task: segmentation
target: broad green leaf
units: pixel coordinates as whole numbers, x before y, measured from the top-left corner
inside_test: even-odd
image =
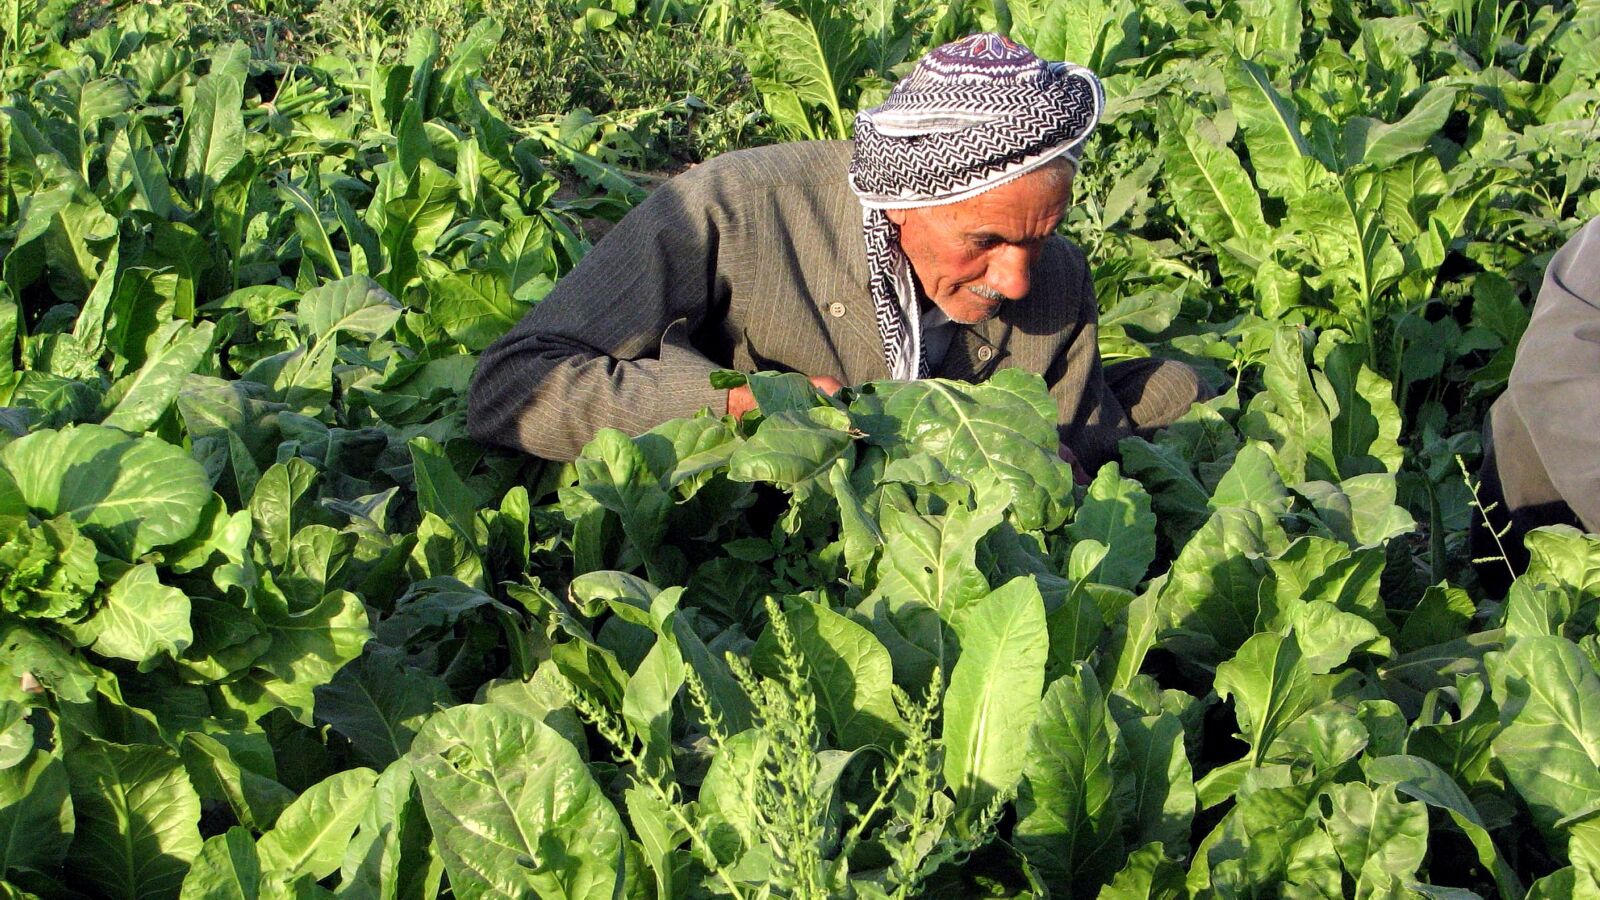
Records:
[[[1093,571],[1092,580],[1132,590],[1142,581],[1150,564],[1155,558],[1156,519],[1150,508],[1150,497],[1138,482],[1121,476],[1116,463],[1107,463],[1096,476],[1067,531],[1068,537],[1075,542],[1090,539],[1103,543],[1109,551],[1106,557]]]
[[[1005,486],[1011,501],[1011,513],[1020,529],[1055,529],[1072,513],[1073,480],[1070,467],[1060,460],[1055,406],[1041,377],[1021,369],[1006,367],[978,386],[938,378],[896,383],[875,383],[851,405],[851,419],[871,440],[929,454],[955,476],[975,485],[991,480]]]
[[[336,334],[346,334],[363,341],[378,340],[390,332],[402,311],[398,302],[374,280],[363,275],[354,275],[323,284],[303,295],[296,308],[296,318],[303,333],[317,341],[323,341]]]
[[[369,769],[357,768],[338,772],[307,789],[279,816],[275,826],[257,842],[263,872],[291,881],[305,875],[319,880],[338,869],[352,835],[367,807],[378,774]]]
[[[1295,490],[1310,500],[1317,517],[1334,537],[1355,547],[1378,547],[1394,537],[1412,531],[1416,525],[1409,512],[1396,503],[1397,485],[1395,477],[1385,472],[1356,476],[1335,485],[1319,480],[1296,485]]]
[[[1309,713],[1289,723],[1279,735],[1275,748],[1276,758],[1302,764],[1309,763],[1312,771],[1324,774],[1333,774],[1377,741],[1359,716],[1338,707],[1326,707]],[[1381,748],[1374,746],[1374,752],[1381,752]]]
[[[477,75],[491,54],[499,45],[506,27],[493,19],[486,18],[476,22],[456,44],[439,76],[438,89],[443,96],[457,95],[456,103],[462,103],[458,95],[470,90],[471,79]]]
[[[427,288],[427,311],[430,318],[454,340],[474,352],[481,352],[516,324],[532,305],[513,296],[509,282],[497,272],[446,272],[434,274],[431,266],[426,268],[424,278]]]
[[[411,755],[426,812],[455,893],[460,897],[525,896],[611,900],[626,834],[623,823],[573,747],[546,725],[504,708],[492,706],[458,706],[436,715],[418,736]]]
[[[1186,896],[1183,868],[1166,855],[1160,843],[1150,843],[1129,854],[1124,866],[1097,896],[1101,900],[1178,900]]]
[[[7,770],[20,765],[34,749],[35,731],[28,717],[27,709],[10,696],[0,699],[0,770]],[[20,675],[18,681],[18,692],[21,687]]]
[[[1257,181],[1264,191],[1291,201],[1311,190],[1322,168],[1301,132],[1299,116],[1292,99],[1279,93],[1262,66],[1233,55],[1225,70],[1228,97],[1243,133]]]
[[[474,494],[461,479],[443,447],[423,435],[412,439],[408,446],[412,461],[418,505],[424,512],[436,515],[448,523],[469,545],[476,546],[478,538],[477,512],[480,505]]]
[[[1261,518],[1249,510],[1226,506],[1216,512],[1179,553],[1159,594],[1162,613],[1169,617],[1174,630],[1161,636],[1161,644],[1188,657],[1191,662],[1215,665],[1239,649],[1255,633],[1264,600],[1270,600],[1269,569],[1265,557],[1268,551]]]
[[[1513,582],[1508,591],[1505,604],[1504,621],[1508,638],[1561,635],[1563,626],[1574,614],[1570,599],[1560,588],[1539,586],[1523,575]]]
[[[155,660],[162,655],[176,657],[193,642],[189,598],[181,590],[161,584],[154,565],[142,564],[131,569],[110,587],[101,606],[91,618],[73,628],[73,635],[101,655],[138,662],[142,671],[152,668]]]
[[[1528,900],[1595,900],[1600,897],[1600,888],[1595,877],[1588,873],[1580,872],[1575,866],[1568,866],[1538,880],[1532,884],[1527,895]]]
[[[444,873],[415,786],[411,761],[403,758],[391,765],[379,776],[355,834],[347,846],[339,877],[339,895],[357,900],[399,900],[403,898],[434,896]]]
[[[1263,443],[1252,441],[1238,450],[1233,464],[1218,482],[1210,500],[1211,508],[1236,507],[1253,511],[1263,518],[1274,518],[1287,514],[1292,501],[1278,472],[1272,450]]]
[[[1307,274],[1308,284],[1331,293],[1344,325],[1365,345],[1368,366],[1378,365],[1378,329],[1391,301],[1390,288],[1405,274],[1406,262],[1383,218],[1383,190],[1381,181],[1371,176],[1346,178],[1337,189],[1312,191],[1291,207],[1283,228],[1302,243],[1316,274]]]
[[[104,897],[134,899],[172,896],[178,892],[190,863],[203,846],[199,832],[200,802],[176,754],[152,745],[121,746],[86,737],[67,756],[76,829],[66,862],[77,878]]]
[[[869,584],[872,568],[884,546],[884,536],[878,524],[868,511],[849,480],[849,462],[840,458],[829,472],[829,481],[832,495],[839,504],[840,534],[846,565],[853,580],[860,584]]]
[[[1119,452],[1130,476],[1139,480],[1149,493],[1157,521],[1175,545],[1181,546],[1187,543],[1191,535],[1207,521],[1211,514],[1210,493],[1197,478],[1185,459],[1173,448],[1152,443],[1136,437],[1125,439],[1119,443]]]
[[[693,669],[706,687],[710,709],[721,717],[725,728],[734,734],[750,727],[753,713],[750,700],[735,680],[724,656],[712,651],[695,631],[688,617],[676,617],[672,623],[677,642],[686,664]]]
[[[1058,680],[1047,690],[1026,744],[1026,757],[1013,842],[1051,889],[1073,897],[1110,879],[1122,855],[1119,810],[1114,802],[1115,778],[1111,765],[1114,727],[1097,680],[1086,666]]]
[[[1456,87],[1440,84],[1431,87],[1402,119],[1392,124],[1386,124],[1370,118],[1356,117],[1344,125],[1344,166],[1366,165],[1378,169],[1388,167],[1406,156],[1424,149],[1430,139],[1439,133],[1455,104]]]
[[[74,812],[69,789],[67,770],[60,759],[42,750],[32,750],[15,764],[0,768],[0,874],[16,869],[50,870],[61,863],[72,840],[74,825]]]
[[[108,180],[112,191],[119,195],[126,194],[130,208],[148,210],[164,218],[170,217],[173,207],[173,194],[165,166],[152,145],[148,132],[141,124],[132,124],[125,130],[119,130],[108,147],[106,162]]]
[[[486,685],[482,693],[483,703],[507,706],[527,716],[540,720],[568,739],[585,755],[587,742],[582,721],[571,705],[569,692],[573,689],[554,663],[548,661],[541,664],[530,678],[522,681],[495,680]]]
[[[242,65],[231,64],[237,57],[248,54],[243,44],[235,43],[221,50],[213,60],[212,72],[197,81],[192,98],[184,108],[184,122],[176,153],[176,168],[190,197],[202,203],[245,157],[245,130],[242,111],[245,72]]]
[[[300,186],[290,183],[285,183],[278,186],[278,196],[293,208],[296,231],[300,238],[302,253],[322,264],[335,280],[344,278],[345,271],[332,244],[331,238],[316,197]],[[307,185],[314,184],[308,180]]]
[[[434,710],[451,704],[450,694],[442,680],[424,671],[403,665],[398,654],[383,651],[375,643],[366,653],[338,671],[330,682],[315,690],[315,717],[349,740],[356,759],[375,768],[387,766],[407,752],[415,735]]]
[[[210,354],[215,330],[212,322],[203,322],[194,327],[179,321],[164,327],[153,342],[160,348],[149,355],[137,371],[115,383],[105,400],[115,405],[102,424],[132,433],[138,433],[151,429],[177,398],[185,380]]]
[[[1596,601],[1600,599],[1600,541],[1564,527],[1534,529],[1524,538],[1529,554],[1528,568],[1522,580],[1532,591],[1522,592],[1524,599],[1554,592],[1558,595],[1539,605],[1542,609],[1521,609],[1515,601],[1517,590],[1509,601],[1506,619],[1508,631],[1519,634],[1530,633],[1562,634],[1575,639],[1592,628],[1597,614]]]
[[[1092,587],[1080,580],[1067,594],[1057,607],[1047,615],[1050,645],[1047,657],[1046,680],[1051,681],[1070,670],[1077,663],[1089,658],[1100,645],[1105,630],[1105,615],[1091,593]],[[1084,541],[1074,545],[1074,558],[1081,548],[1100,547],[1096,542]]]
[[[1024,0],[1012,0],[1008,3],[1012,24],[1011,36],[1045,59],[1070,61],[1089,68],[1103,77],[1113,71],[1119,62],[1139,55],[1140,29],[1139,6],[1129,0],[1091,0],[1083,3],[1065,4]]]
[[[1396,796],[1394,787],[1386,786],[1375,790],[1362,783],[1332,784],[1323,791],[1327,804],[1323,821],[1346,872],[1355,879],[1357,896],[1365,897],[1383,893],[1392,876],[1413,877],[1427,852],[1428,818],[1425,804],[1401,802]]]
[[[1256,189],[1235,153],[1226,147],[1213,122],[1199,116],[1170,110],[1163,116],[1159,144],[1167,183],[1175,208],[1182,220],[1220,256],[1230,255],[1250,270],[1271,255],[1271,237]]]
[[[773,7],[763,10],[757,25],[759,51],[752,60],[752,75],[768,111],[782,128],[809,139],[848,138],[851,120],[843,110],[844,92],[856,76],[862,49],[854,18],[845,10],[825,3],[801,1],[789,8]]]
[[[256,845],[247,829],[235,825],[224,833],[207,839],[183,880],[180,900],[255,900],[262,895],[262,871]]]
[[[249,746],[241,747],[239,739],[228,739],[227,735],[210,735],[195,731],[184,735],[180,752],[192,782],[203,801],[225,801],[240,823],[256,831],[264,831],[271,827],[279,815],[294,799],[294,793],[275,780],[270,750],[266,756],[267,771],[263,773],[260,759],[251,759]],[[246,735],[266,743],[265,735]]]
[[[1301,886],[1310,897],[1335,897],[1341,894],[1340,862],[1331,840],[1318,826],[1318,817],[1314,804],[1316,783],[1292,784],[1288,767],[1250,768],[1238,792],[1233,810],[1196,850],[1197,865],[1189,871],[1189,890],[1203,894],[1208,887],[1218,894],[1248,895],[1251,888],[1270,889],[1287,880]],[[1200,867],[1202,859],[1210,871]]]
[[[489,246],[487,262],[490,268],[502,274],[513,298],[527,303],[541,298],[550,285],[549,276],[555,271],[552,236],[549,229],[539,217],[529,217],[513,221]]]
[[[781,412],[792,412],[803,413],[818,406],[819,391],[804,374],[792,372],[758,372],[743,376],[761,412],[769,417]]]
[[[75,629],[75,620],[91,613],[99,603],[96,590],[102,576],[96,562],[97,551],[93,542],[79,533],[68,518],[62,517],[29,526],[25,506],[14,494],[6,499],[13,512],[0,518],[0,611],[20,618],[57,623],[71,631]],[[7,484],[0,493],[12,493],[15,489],[14,484]],[[90,640],[74,634],[75,642],[82,644]]]
[[[1600,677],[1575,644],[1556,636],[1519,637],[1499,658],[1491,657],[1490,672],[1503,730],[1492,740],[1495,757],[1543,833],[1558,845],[1564,843],[1565,819],[1600,807]]]
[[[1406,618],[1400,633],[1398,644],[1401,651],[1409,651],[1461,638],[1468,633],[1471,621],[1476,612],[1476,607],[1466,590],[1442,584],[1428,587],[1417,605]]]
[[[1497,767],[1492,769],[1492,741],[1500,730],[1499,711],[1491,696],[1487,679],[1480,674],[1459,676],[1449,692],[1436,690],[1423,697],[1422,708],[1406,740],[1406,753],[1426,759],[1445,770],[1452,779],[1470,790],[1490,789],[1500,791],[1506,785]],[[1455,699],[1454,704],[1446,705],[1452,695]]]
[[[95,696],[98,670],[58,640],[26,625],[5,622],[0,624],[0,685],[0,697],[18,703],[27,703],[31,699],[20,690],[20,685],[30,678],[51,694],[70,703],[81,704],[89,701]]]
[[[802,492],[827,483],[829,471],[837,459],[852,460],[854,456],[854,440],[844,427],[843,417],[831,408],[801,411],[783,411],[767,416],[751,438],[735,449],[729,460],[729,477],[735,481],[773,483],[789,491]]]
[[[1283,729],[1322,700],[1323,691],[1303,659],[1297,637],[1260,632],[1247,640],[1234,658],[1216,667],[1215,690],[1221,699],[1233,699],[1237,717],[1245,738],[1252,747],[1252,758],[1259,767],[1269,758],[1272,745]]]
[[[1146,588],[1127,605],[1119,616],[1106,647],[1101,671],[1106,673],[1108,683],[1113,691],[1126,689],[1138,675],[1148,653],[1155,644],[1159,631],[1170,622],[1170,614],[1159,600],[1166,576],[1160,576],[1150,581]]]
[[[1276,450],[1275,459],[1285,482],[1291,483],[1315,479],[1337,481],[1339,466],[1335,453],[1332,417],[1338,411],[1328,409],[1318,388],[1317,377],[1306,365],[1301,337],[1295,328],[1283,327],[1276,331],[1263,373],[1264,392],[1253,398],[1241,430],[1251,437],[1256,437],[1273,444]]]
[[[295,535],[314,497],[310,492],[318,477],[318,470],[304,459],[296,457],[272,466],[262,474],[248,501],[255,535],[267,548],[270,562],[275,566],[282,566],[287,562]]]
[[[659,897],[676,897],[675,882],[676,866],[674,852],[689,837],[683,828],[664,807],[663,803],[647,790],[640,787],[630,787],[625,794],[625,803],[633,829],[648,854],[647,858],[654,872]]]
[[[272,639],[269,648],[255,659],[248,676],[222,686],[223,690],[260,715],[273,708],[284,707],[301,723],[311,725],[315,688],[329,682],[338,670],[361,654],[361,650],[371,636],[366,608],[355,594],[337,590],[326,595],[318,605],[301,612],[263,612],[262,621]]]
[[[111,304],[116,292],[121,258],[120,240],[109,252],[101,270],[73,325],[72,337],[87,358],[91,360],[99,360],[105,350],[107,319]]]
[[[1392,398],[1392,388],[1388,381],[1363,364],[1361,349],[1354,344],[1342,344],[1330,352],[1323,365],[1327,386],[1337,400],[1337,412],[1332,421],[1333,451],[1340,475],[1346,478],[1361,474],[1398,471],[1403,457],[1400,445],[1401,415]]]
[[[1022,774],[1027,749],[1016,737],[1031,728],[1040,706],[1048,639],[1043,601],[1032,578],[1015,578],[969,608],[960,626],[962,650],[952,672],[943,707],[944,777],[955,793],[958,809],[977,813],[996,796],[1012,792]]]
[[[107,552],[131,560],[156,547],[178,542],[193,532],[211,489],[202,469],[181,450],[153,437],[131,438],[117,429],[82,424],[57,431],[37,431],[0,448],[0,463],[9,471],[30,507],[45,517],[67,514]]]
[[[1175,714],[1165,713],[1155,716],[1140,716],[1121,720],[1117,727],[1113,767],[1118,776],[1117,804],[1124,827],[1135,843],[1161,842],[1169,855],[1176,856],[1186,851],[1197,801],[1191,765],[1185,749],[1183,724]]]
[[[651,616],[656,634],[655,642],[625,685],[621,712],[644,741],[647,765],[663,766],[670,773],[673,706],[684,683],[685,664],[674,634],[675,607],[683,595],[682,588],[673,588],[661,593],[652,604]]]
[[[816,697],[818,718],[833,737],[832,746],[850,751],[871,744],[887,748],[905,728],[892,698],[893,671],[890,654],[868,629],[823,604],[801,601],[784,613],[794,640],[804,660],[804,671]]]
[[[660,483],[643,453],[628,436],[614,429],[602,429],[589,443],[575,463],[579,486],[603,507],[618,516],[625,534],[645,561],[651,580],[657,583],[668,583],[654,568],[657,549],[665,537],[672,500]]]
[[[1327,601],[1316,600],[1295,605],[1287,617],[1296,636],[1303,646],[1315,649],[1303,657],[1306,668],[1315,675],[1326,674],[1343,665],[1356,650],[1363,649],[1387,655],[1388,646],[1372,623],[1358,615],[1341,610]]]
[[[1461,788],[1442,769],[1425,759],[1415,756],[1396,755],[1367,760],[1363,768],[1369,780],[1380,785],[1393,785],[1397,791],[1446,811],[1457,826],[1464,831],[1477,852],[1480,863],[1491,872],[1502,895],[1517,900],[1523,896],[1525,891],[1516,875],[1500,853],[1476,808]]]
[[[988,593],[990,586],[976,564],[976,548],[980,539],[999,524],[1003,514],[997,505],[972,509],[953,505],[944,516],[922,515],[900,493],[885,493],[879,520],[886,548],[878,569],[879,584],[871,599],[880,599],[895,628],[906,640],[930,654],[932,659],[946,664],[953,655],[949,631],[966,611]],[[895,659],[897,668],[909,664],[904,656]]]
[[[400,296],[418,275],[421,258],[429,254],[454,217],[458,186],[451,176],[429,159],[421,159],[414,174],[407,177],[396,162],[380,164],[378,197],[368,209],[368,220],[376,228],[386,265],[377,278],[392,295]]]

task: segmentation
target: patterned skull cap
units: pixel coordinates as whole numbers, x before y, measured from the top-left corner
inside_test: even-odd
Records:
[[[879,209],[918,207],[957,202],[1005,183],[1055,159],[1066,156],[1075,166],[1083,144],[1101,117],[1105,96],[1099,79],[1086,68],[1070,63],[1045,61],[1026,48],[996,33],[979,33],[931,50],[892,90],[882,105],[857,113],[850,183],[865,207]]]

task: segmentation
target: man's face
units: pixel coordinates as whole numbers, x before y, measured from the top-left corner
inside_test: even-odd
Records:
[[[955,322],[974,325],[995,315],[1004,301],[1024,298],[1029,293],[1031,268],[1046,238],[1054,233],[1071,198],[1071,176],[1065,172],[1040,169],[968,199],[948,205],[885,211],[900,230],[900,243],[926,299],[938,306]]]

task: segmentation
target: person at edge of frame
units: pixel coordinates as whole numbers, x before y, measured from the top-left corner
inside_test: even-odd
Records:
[[[1593,219],[1575,233],[1551,259],[1527,328],[1520,340],[1506,390],[1491,407],[1483,432],[1484,458],[1480,472],[1479,501],[1488,510],[1488,523],[1475,509],[1471,542],[1474,559],[1507,558],[1478,563],[1479,576],[1489,590],[1504,594],[1513,572],[1524,572],[1530,559],[1523,540],[1534,527],[1566,524],[1592,533],[1600,531],[1600,219]]]
[[[788,143],[722,154],[668,181],[621,221],[538,305],[482,355],[469,392],[468,429],[479,442],[516,448],[547,459],[570,460],[604,426],[635,434],[706,408],[739,416],[755,406],[748,387],[719,390],[708,379],[715,370],[800,372],[826,393],[871,380],[934,377],[980,382],[1004,366],[1041,374],[1057,404],[1060,450],[1081,480],[1115,455],[1118,440],[1169,424],[1210,393],[1193,369],[1176,360],[1138,359],[1102,366],[1097,345],[1098,309],[1086,256],[1056,231],[1069,203],[1083,145],[1100,118],[1105,96],[1097,76],[1079,65],[1046,61],[1001,35],[977,34],[929,51],[879,106],[857,113],[854,140]]]

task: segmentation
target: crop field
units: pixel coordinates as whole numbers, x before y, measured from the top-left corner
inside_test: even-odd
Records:
[[[478,0],[249,0],[243,3],[0,1],[0,898],[513,897],[1600,898],[1600,540],[1567,528],[1535,531],[1522,576],[1470,547],[1484,411],[1503,388],[1550,254],[1600,207],[1600,2],[1593,0]],[[485,448],[466,436],[466,389],[477,359],[660,179],[717,153],[775,141],[840,138],[929,47],[983,29],[1098,71],[1110,96],[1062,227],[1092,262],[1106,360],[1157,355],[1190,361],[1218,392],[1150,441],[1134,438],[1083,487],[1056,454],[1055,407],[1039,377],[1010,369],[979,385],[937,380],[856,385],[829,399],[796,373],[749,376],[760,410],[738,421],[709,412],[634,436],[604,430],[571,465]]]

